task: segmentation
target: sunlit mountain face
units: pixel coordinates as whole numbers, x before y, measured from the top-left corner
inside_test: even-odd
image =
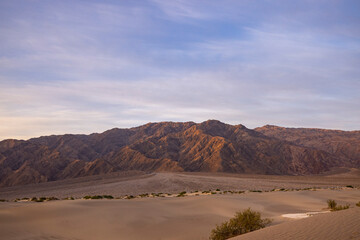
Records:
[[[123,129],[115,128],[99,134],[81,135],[54,135],[31,139],[26,141],[20,140],[5,140],[0,142],[0,185],[8,186],[43,182],[123,171],[134,170],[142,171],[193,172],[217,172],[292,175],[318,174],[329,170],[334,167],[360,167],[360,131],[347,132],[333,130],[311,129],[295,129],[272,126],[266,126],[252,130],[242,125],[229,125],[216,120],[209,120],[198,124],[193,122],[169,122],[149,123],[135,128]]]

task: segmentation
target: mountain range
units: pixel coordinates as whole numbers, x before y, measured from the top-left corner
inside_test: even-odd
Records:
[[[155,171],[220,172],[262,174],[293,175],[318,174],[329,170],[334,167],[360,167],[360,131],[347,131],[303,128],[286,128],[268,125],[259,128],[249,129],[242,125],[229,125],[216,120],[209,120],[201,123],[187,122],[168,122],[150,123],[137,127],[126,129],[115,128],[101,133],[95,133],[88,135],[75,135],[71,134],[46,136],[24,140],[7,139],[0,142],[0,186],[9,186],[43,182],[130,170]]]

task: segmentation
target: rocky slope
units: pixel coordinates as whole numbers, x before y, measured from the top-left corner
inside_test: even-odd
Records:
[[[310,141],[313,135],[309,136],[309,140],[300,142],[296,138],[292,139],[289,132],[285,137],[265,131],[267,127],[251,130],[241,125],[230,125],[214,120],[210,120],[199,124],[191,122],[182,123],[164,122],[147,124],[139,127],[127,129],[112,129],[100,134],[80,135],[69,135],[49,136],[31,139],[27,141],[11,140],[0,141],[0,186],[8,186],[41,182],[128,170],[157,171],[185,171],[218,172],[253,173],[266,174],[287,174],[291,175],[319,173],[340,166],[354,167],[359,165],[359,136],[348,137],[345,133],[343,145],[339,139],[339,144],[344,148],[349,145],[356,150],[351,154],[345,153],[345,149],[335,151],[328,147],[327,138],[323,139],[323,145]],[[302,138],[307,138],[305,133]]]
[[[280,140],[284,140],[300,146],[316,148],[327,152],[349,166],[360,167],[360,131],[351,131],[329,130],[325,129],[303,128],[287,128],[269,125],[254,129],[258,132],[270,137],[274,137]]]

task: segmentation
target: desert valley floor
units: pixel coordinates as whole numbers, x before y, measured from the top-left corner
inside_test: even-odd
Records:
[[[360,208],[354,205],[360,201],[360,171],[355,169],[341,169],[330,174],[309,176],[276,176],[202,173],[152,173],[132,172],[117,174],[110,176],[95,176],[62,181],[4,188],[0,188],[0,199],[10,200],[6,202],[0,202],[0,233],[1,239],[109,239],[208,239],[210,232],[216,225],[232,217],[235,212],[250,207],[254,210],[261,212],[262,216],[274,219],[270,227],[237,237],[236,239],[360,239]],[[340,204],[350,204],[350,209],[336,212],[321,213],[304,219],[295,219],[281,216],[287,214],[326,211],[327,199],[334,199]],[[17,198],[29,197],[40,196],[63,198],[72,196],[76,200],[64,200],[44,202],[29,202],[25,201],[13,202]],[[102,195],[107,194],[121,199],[86,200],[81,198],[87,195]],[[128,199],[122,199],[127,195],[137,196],[145,193],[164,193],[164,197],[151,197]],[[189,196],[175,197],[181,191],[186,191]],[[224,193],[225,190],[238,191],[246,191],[243,193]],[[210,189],[217,194],[201,193]]]

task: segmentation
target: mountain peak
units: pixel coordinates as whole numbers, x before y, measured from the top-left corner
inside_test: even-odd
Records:
[[[33,183],[99,174],[105,174],[117,171],[137,170],[142,171],[185,171],[224,172],[275,174],[307,174],[318,173],[328,170],[332,167],[359,167],[360,151],[360,132],[347,132],[294,129],[285,128],[269,125],[253,130],[241,125],[231,125],[212,119],[197,124],[193,122],[169,122],[149,123],[138,127],[127,129],[115,128],[102,133],[86,135],[60,135],[37,138],[26,141],[7,140],[0,142],[0,186]],[[29,174],[36,178],[28,178]]]

